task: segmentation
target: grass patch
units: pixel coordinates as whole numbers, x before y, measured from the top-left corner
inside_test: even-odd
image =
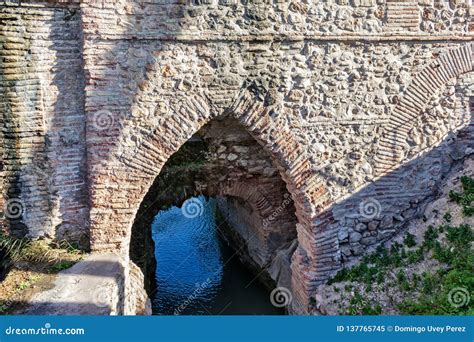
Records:
[[[42,263],[51,263],[60,261],[72,257],[77,257],[82,253],[76,247],[66,242],[48,242],[44,240],[37,240],[35,241],[24,238],[18,238],[9,236],[2,232],[0,232],[0,251],[5,255],[4,259],[11,263],[25,262]]]
[[[71,268],[76,262],[74,261],[69,260],[65,260],[57,263],[52,266],[51,266],[49,270],[54,273],[60,272],[60,271]]]

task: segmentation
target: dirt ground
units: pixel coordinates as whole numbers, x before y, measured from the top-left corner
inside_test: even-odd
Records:
[[[78,252],[74,252],[58,249],[52,253],[53,256],[47,260],[29,261],[19,261],[10,265],[7,275],[0,283],[0,315],[6,315],[13,314],[25,307],[29,300],[34,294],[48,290],[53,287],[56,275],[60,271],[70,267],[82,258],[82,254]]]

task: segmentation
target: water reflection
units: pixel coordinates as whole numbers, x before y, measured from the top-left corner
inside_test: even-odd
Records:
[[[213,199],[207,200],[202,196],[188,200],[181,208],[173,207],[165,211],[161,211],[155,218],[152,224],[152,228],[157,264],[156,280],[157,284],[157,291],[153,303],[154,314],[212,315],[225,314],[283,314],[281,310],[272,306],[269,300],[269,293],[241,263],[233,251],[219,238],[215,215],[215,203]]]

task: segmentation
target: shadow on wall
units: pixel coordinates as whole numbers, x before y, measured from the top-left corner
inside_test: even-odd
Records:
[[[471,115],[470,123],[464,128],[447,136],[441,145],[423,154],[406,164],[384,176],[355,193],[345,200],[329,209],[331,223],[324,236],[328,239],[328,246],[336,245],[338,252],[332,252],[331,260],[323,260],[326,264],[348,265],[356,261],[358,256],[384,242],[402,229],[405,221],[420,214],[425,204],[435,195],[444,175],[458,162],[465,158],[472,158],[474,127],[474,116]],[[61,272],[61,276],[53,289],[40,294],[33,303],[14,302],[21,306],[27,306],[21,313],[28,314],[96,314],[103,315],[135,312],[146,313],[144,299],[136,301],[142,305],[138,305],[125,301],[136,296],[143,298],[143,278],[130,278],[133,283],[128,288],[126,279],[127,269],[117,256],[97,256],[98,260],[86,260],[68,270]],[[410,193],[387,192],[395,187],[387,183],[406,179]],[[381,206],[388,201],[393,203],[393,207]],[[328,276],[334,273],[334,267],[328,271]],[[111,260],[100,260],[100,258],[111,258]]]
[[[9,107],[2,111],[2,140],[2,147],[9,162],[8,171],[15,170],[5,177],[9,181],[4,193],[11,203],[8,209],[14,210],[14,215],[6,216],[7,226],[15,236],[47,235],[60,239],[76,240],[85,250],[89,248],[87,185],[86,178],[94,175],[95,165],[87,165],[86,146],[86,134],[88,138],[88,156],[106,160],[109,156],[108,142],[112,147],[120,133],[117,128],[122,126],[118,115],[114,110],[113,90],[94,103],[102,103],[103,108],[91,107],[86,103],[84,90],[87,85],[93,85],[100,89],[100,80],[85,78],[82,59],[76,60],[76,55],[81,58],[83,35],[81,28],[81,11],[76,5],[48,4],[44,9],[52,11],[52,19],[41,23],[50,28],[48,38],[52,41],[51,50],[54,56],[48,56],[55,64],[51,67],[53,78],[39,78],[35,80],[35,96],[32,106],[26,112],[36,114],[27,122]],[[87,288],[81,290],[76,283],[64,287],[60,283],[53,289],[59,297],[54,303],[47,296],[54,297],[50,290],[41,295],[25,313],[30,314],[107,314],[114,312],[122,315],[125,311],[125,272],[121,262],[85,261],[62,273],[69,279],[78,278],[86,280]],[[100,68],[101,64],[113,64],[117,67],[131,67],[130,75],[141,74],[132,85],[131,95],[137,92],[139,83],[145,79],[144,68],[136,68],[126,65],[120,65],[123,44],[133,47],[133,42],[128,40],[103,56],[82,56],[95,59],[90,66]],[[169,32],[180,33],[175,28],[180,26],[179,19],[184,17],[187,6],[176,0],[167,2],[163,7],[166,20],[158,21]],[[25,142],[25,137],[31,139],[38,136],[42,142],[31,149],[31,158],[25,163],[18,153],[18,146]],[[93,12],[108,6],[113,12],[116,4],[99,1],[83,1],[83,8]],[[19,91],[18,80],[9,81],[6,100]],[[131,12],[143,14],[143,5],[135,1],[127,3]],[[117,294],[118,303],[107,304],[107,298],[112,286]],[[32,50],[25,48],[23,61],[30,61]],[[102,289],[101,282],[108,283],[96,296],[90,290],[94,288]],[[45,117],[49,114],[44,106],[52,106],[53,117]],[[33,225],[44,227],[42,231],[34,231]],[[40,197],[42,201],[33,203],[32,196]],[[52,216],[61,222],[57,225],[50,221]],[[7,169],[2,160],[2,171]],[[13,17],[11,25],[18,21]],[[27,304],[17,300],[18,305]],[[172,41],[173,33],[167,36]],[[72,296],[78,301],[69,301]],[[2,304],[13,305],[14,301]],[[126,84],[128,80],[122,80],[122,84]],[[28,3],[19,6],[28,7]]]
[[[54,67],[55,72],[52,84],[58,91],[54,104],[53,115],[49,124],[47,139],[48,155],[52,165],[52,178],[55,182],[51,185],[54,190],[52,198],[52,205],[53,217],[58,220],[60,224],[55,224],[55,238],[59,240],[66,239],[76,242],[84,249],[89,249],[89,231],[88,226],[89,212],[86,182],[86,118],[84,110],[84,100],[85,78],[83,66],[82,52],[81,13],[79,8],[68,8],[55,13],[55,18],[59,17],[60,25],[51,23],[52,29],[49,36],[56,59]]]
[[[24,30],[25,39],[21,46],[3,50],[6,55],[22,52],[21,65],[32,74],[27,74],[23,71],[14,73],[14,79],[10,76],[4,93],[6,106],[3,117],[5,160],[5,178],[8,182],[4,191],[7,202],[5,213],[7,221],[7,227],[14,236],[26,236],[35,238],[45,236],[60,240],[66,238],[87,250],[89,245],[87,221],[88,215],[85,175],[85,131],[84,102],[84,78],[82,64],[81,47],[80,12],[78,7],[74,5],[63,6],[56,4],[35,8],[32,16],[26,17],[20,12],[29,8],[30,4],[21,4],[14,6],[5,6],[5,10],[17,9],[19,13],[7,17],[4,24],[14,30]],[[37,19],[49,34],[48,36],[30,27],[38,25]],[[21,105],[16,104],[16,97],[22,97]],[[51,45],[44,45],[45,40],[52,41]],[[25,85],[25,78],[30,78],[29,82]]]
[[[99,38],[94,41],[97,47],[105,47],[102,51],[108,51],[103,55],[95,55],[95,48],[84,51],[88,69],[84,82],[80,65],[74,64],[74,73],[65,55],[62,61],[57,61],[55,67],[58,71],[52,83],[58,88],[59,96],[54,104],[53,131],[48,131],[40,149],[33,151],[35,157],[44,156],[38,163],[33,159],[31,163],[48,172],[41,184],[47,189],[50,203],[40,209],[46,213],[57,212],[64,224],[58,227],[57,234],[67,236],[87,221],[85,169],[87,163],[89,184],[102,184],[106,177],[102,172],[106,172],[107,161],[111,156],[116,157],[114,149],[122,132],[124,120],[131,117],[130,109],[140,88],[149,76],[145,67],[155,60],[151,52],[137,49],[138,44],[131,38],[112,45]],[[444,172],[450,168],[459,156],[458,150],[464,146],[473,148],[473,123],[471,117],[469,126],[447,137],[441,146],[422,155],[359,190],[348,198],[324,211],[318,218],[317,226],[324,228],[318,241],[321,251],[317,267],[327,271],[326,278],[352,258],[356,258],[368,249],[386,240],[402,227],[403,221],[418,214],[428,191],[435,192]],[[174,30],[167,29],[169,41],[179,34],[180,21],[189,16],[187,5],[175,1],[165,6],[167,16],[162,25],[173,25]],[[75,51],[76,47],[71,41],[80,41],[78,31],[64,42],[62,28],[51,21],[53,29],[49,36],[58,55],[66,51]],[[91,13],[95,11],[114,12],[114,5],[94,2],[90,5],[86,1],[83,5],[83,10]],[[130,2],[128,11],[146,19],[143,5],[137,2]],[[5,144],[13,159],[17,159],[16,140],[8,139]],[[14,184],[22,184],[22,179],[15,180],[8,191],[23,198],[33,194],[26,192],[19,193]],[[85,87],[87,95],[76,100],[80,103],[73,106],[67,94],[75,92],[81,95]],[[62,166],[55,165],[51,170],[43,164],[47,160],[46,156],[53,156]],[[128,55],[139,54],[143,57],[137,65],[128,59]],[[85,135],[83,125],[82,104],[84,104],[87,123]],[[114,78],[113,84],[108,83],[103,73],[110,72]],[[91,292],[83,302],[83,306],[94,302]],[[400,180],[404,180],[404,186],[409,192],[400,194]],[[160,47],[167,42],[156,42],[156,53],[162,53]],[[323,170],[318,170],[323,179],[331,178]],[[87,143],[87,157],[85,161],[83,141]],[[130,79],[124,79],[122,70],[127,70]],[[89,37],[90,31],[85,36],[86,42],[97,37]],[[12,126],[18,126],[17,118],[12,119]],[[92,200],[98,195],[90,188]],[[314,284],[323,281],[323,277],[314,280]],[[65,23],[69,15],[63,13]],[[455,143],[450,144],[454,137],[458,139]],[[75,20],[77,13],[68,20]],[[126,92],[122,88],[123,84],[127,85]],[[51,178],[56,184],[49,185]],[[15,115],[10,110],[6,115]],[[42,131],[32,133],[42,135]],[[84,269],[85,274],[91,271]],[[94,270],[94,265],[88,264]]]
[[[321,230],[318,235],[323,237],[322,246],[328,246],[320,266],[324,267],[331,264],[336,265],[335,269],[328,269],[323,280],[333,275],[341,268],[354,264],[363,255],[374,250],[378,246],[402,231],[410,219],[417,218],[423,212],[426,205],[435,198],[440,191],[440,187],[447,174],[456,164],[461,163],[467,158],[473,158],[474,150],[474,96],[466,99],[469,103],[463,122],[462,128],[456,131],[450,131],[436,147],[428,147],[415,158],[351,193],[347,196],[331,206],[317,217],[317,223]],[[329,180],[333,178],[322,170],[318,170],[322,177]],[[315,286],[319,285],[316,280]]]

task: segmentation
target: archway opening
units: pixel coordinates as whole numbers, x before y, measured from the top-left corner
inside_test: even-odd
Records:
[[[169,158],[141,203],[133,225],[130,249],[131,258],[142,270],[145,275],[145,285],[150,298],[154,299],[154,312],[173,314],[282,314],[280,303],[272,303],[271,290],[278,286],[291,289],[291,257],[297,246],[295,207],[286,186],[273,162],[271,157],[247,131],[234,119],[227,117],[213,120],[202,128],[173,155]],[[166,292],[174,289],[178,291],[181,285],[182,297],[173,292],[166,298]],[[203,265],[202,274],[192,275]],[[171,277],[175,279],[175,286],[169,282]],[[175,278],[180,274],[190,279]],[[204,258],[205,263],[199,263],[200,258]],[[243,298],[248,298],[248,303],[243,303]],[[211,296],[213,301],[206,307]],[[174,304],[165,304],[170,299]]]

